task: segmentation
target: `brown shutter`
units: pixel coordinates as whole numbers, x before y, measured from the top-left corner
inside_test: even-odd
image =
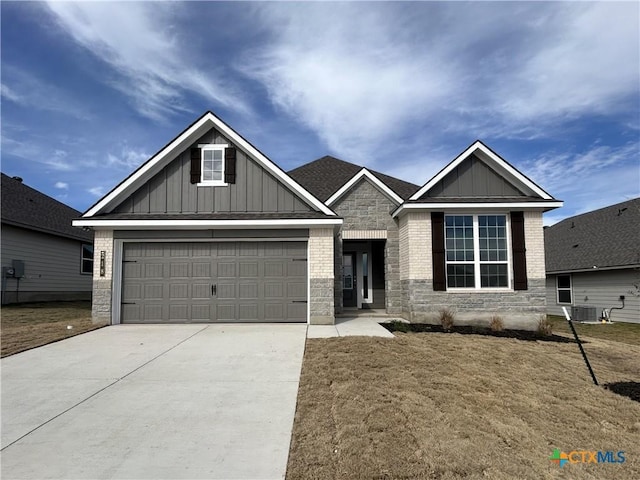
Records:
[[[190,184],[198,184],[201,180],[201,148],[191,148],[191,156],[190,179]]]
[[[513,260],[514,280],[514,290],[527,290],[528,285],[526,270],[526,255],[525,240],[524,217],[522,211],[515,211],[510,213],[511,221],[512,253]]]
[[[236,180],[236,147],[229,147],[225,149],[225,183],[235,184]]]
[[[444,217],[444,212],[431,212],[432,239],[433,281],[433,291],[446,291],[445,257],[445,240]]]

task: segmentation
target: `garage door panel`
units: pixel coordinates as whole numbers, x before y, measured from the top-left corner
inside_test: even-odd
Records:
[[[122,321],[136,323],[176,322],[278,322],[307,321],[307,281],[306,242],[233,242],[125,243],[123,252]]]

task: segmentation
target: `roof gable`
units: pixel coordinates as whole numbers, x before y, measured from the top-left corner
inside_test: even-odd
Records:
[[[546,269],[548,273],[587,270],[591,271],[603,268],[631,267],[640,265],[640,198],[631,200],[568,218],[550,227],[544,228]]]
[[[228,139],[267,172],[293,192],[305,203],[326,215],[335,216],[335,213],[311,193],[300,185],[239,134],[210,111],[208,111],[135,171],[95,204],[84,214],[83,218],[91,217],[104,213],[109,213],[161,171],[200,138],[213,128]]]
[[[396,204],[396,205],[400,205],[404,200],[384,183],[365,168],[363,168],[329,198],[325,203],[330,206],[334,204],[354,187],[360,181],[367,181]]]
[[[1,215],[3,223],[60,236],[91,242],[93,238],[92,233],[72,226],[72,220],[81,216],[80,212],[24,184],[20,181],[1,173],[1,198],[2,204]]]
[[[422,201],[433,198],[449,198],[472,197],[481,199],[507,197],[523,197],[536,198],[542,200],[553,200],[553,197],[485,145],[480,141],[476,141],[439,172],[414,194],[410,197],[410,201]],[[473,178],[476,174],[480,178]]]
[[[380,183],[384,185],[402,199],[407,199],[417,190],[419,186],[385,174],[348,162],[329,156],[326,156],[296,168],[288,172],[291,176],[322,200],[326,202],[364,169]]]

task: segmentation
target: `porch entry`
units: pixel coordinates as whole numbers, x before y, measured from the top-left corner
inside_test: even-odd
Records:
[[[342,271],[343,275],[342,281],[343,287],[343,305],[345,309],[360,309],[385,308],[385,261],[384,254],[385,240],[345,241],[343,243]]]

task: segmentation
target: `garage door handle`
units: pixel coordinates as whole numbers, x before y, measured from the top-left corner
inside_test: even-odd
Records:
[[[212,296],[215,295],[217,295],[217,284],[216,286],[215,284],[211,286],[211,292]]]

